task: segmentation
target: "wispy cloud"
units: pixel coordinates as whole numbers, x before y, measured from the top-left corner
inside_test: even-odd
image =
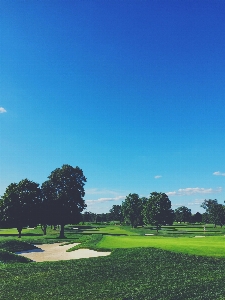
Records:
[[[186,203],[174,203],[176,204],[172,203],[172,205],[171,203],[172,207],[177,207],[186,206]]]
[[[157,175],[153,177],[156,179],[158,179],[162,177],[161,175]]]
[[[117,196],[118,194],[118,192],[106,189],[92,188],[91,189],[87,189],[85,192],[86,195],[98,195],[107,194]]]
[[[85,202],[89,205],[97,204],[102,203],[114,201],[124,200],[126,196],[117,196],[117,197],[101,198],[100,198],[96,200],[85,200]]]
[[[188,202],[188,205],[201,205],[204,201],[204,199],[195,199],[194,201],[190,202]]]
[[[7,111],[2,107],[0,107],[0,113],[6,113]]]
[[[225,176],[225,173],[223,173],[219,171],[215,172],[214,171],[213,175],[220,176]]]
[[[216,189],[208,188],[209,189],[203,188],[195,187],[197,188],[192,188],[178,189],[177,191],[167,192],[166,194],[169,196],[182,196],[186,195],[201,194],[209,194],[218,193],[222,192],[222,188],[220,187]]]

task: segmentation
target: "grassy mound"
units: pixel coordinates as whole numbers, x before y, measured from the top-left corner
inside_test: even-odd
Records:
[[[28,263],[33,261],[27,258],[13,253],[14,252],[26,251],[38,248],[33,245],[25,242],[14,240],[6,240],[0,242],[0,263]]]
[[[15,240],[5,240],[0,242],[0,249],[12,252],[28,251],[29,250],[37,249],[37,247],[29,243],[21,241]]]
[[[0,249],[0,264],[3,263],[28,263],[33,261],[25,257],[17,255],[8,251]]]

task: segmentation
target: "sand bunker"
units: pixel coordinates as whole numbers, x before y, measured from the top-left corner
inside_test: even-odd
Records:
[[[55,244],[50,244],[36,245],[34,245],[40,249],[29,250],[29,251],[16,252],[16,254],[24,256],[36,262],[51,261],[65,260],[78,259],[85,258],[102,256],[106,256],[111,254],[111,252],[100,252],[88,249],[79,249],[71,252],[67,252],[65,251],[79,244],[79,243],[70,244],[68,245],[60,246],[61,243],[53,243]]]

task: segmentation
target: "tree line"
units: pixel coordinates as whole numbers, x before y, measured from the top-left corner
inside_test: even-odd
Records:
[[[204,200],[201,207],[205,209],[205,213],[201,214],[198,212],[192,216],[191,209],[181,206],[172,211],[170,198],[164,193],[152,192],[149,197],[140,197],[135,193],[127,195],[121,205],[114,205],[108,213],[97,214],[86,211],[82,213],[87,207],[83,198],[85,195],[84,187],[86,179],[81,168],[68,165],[64,165],[60,168],[57,168],[49,175],[47,180],[41,185],[27,179],[23,179],[18,183],[11,183],[6,189],[5,193],[0,199],[0,225],[6,227],[16,227],[20,238],[23,227],[33,227],[40,223],[44,234],[46,235],[47,225],[60,225],[60,238],[64,238],[64,226],[67,224],[77,224],[80,222],[102,222],[117,221],[121,223],[129,224],[133,227],[141,226],[150,224],[156,227],[157,232],[162,225],[172,225],[174,221],[179,222],[186,222],[197,223],[195,222],[213,223],[215,227],[220,224],[221,228],[225,223],[225,206],[221,204],[215,199]]]
[[[213,223],[215,228],[218,225],[222,227],[225,223],[225,205],[219,204],[217,200],[205,199],[201,205],[205,210],[204,214],[198,213],[192,214],[191,209],[185,206],[178,207],[174,210],[171,209],[171,202],[165,193],[152,192],[149,198],[145,197],[139,197],[139,195],[134,193],[128,195],[122,203],[122,205],[113,205],[108,213],[97,214],[86,211],[83,215],[83,222],[92,222],[99,223],[114,221],[132,226],[133,227],[141,226],[150,224],[156,227],[157,231],[162,225],[171,225],[175,222],[194,223]]]

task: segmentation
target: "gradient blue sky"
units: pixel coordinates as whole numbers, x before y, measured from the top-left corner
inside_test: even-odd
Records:
[[[107,212],[115,204],[120,204],[128,193],[137,193],[141,196],[147,196],[154,191],[167,193],[174,208],[183,205],[188,206],[194,212],[201,211],[200,206],[204,199],[215,198],[222,204],[225,199],[225,167],[224,163],[225,145],[225,83],[225,2],[217,0],[207,1],[162,1],[106,0],[60,1],[25,1],[0,0],[0,196],[9,184],[27,178],[41,184],[54,169],[65,164],[81,167],[87,179],[85,199],[90,212]]]

